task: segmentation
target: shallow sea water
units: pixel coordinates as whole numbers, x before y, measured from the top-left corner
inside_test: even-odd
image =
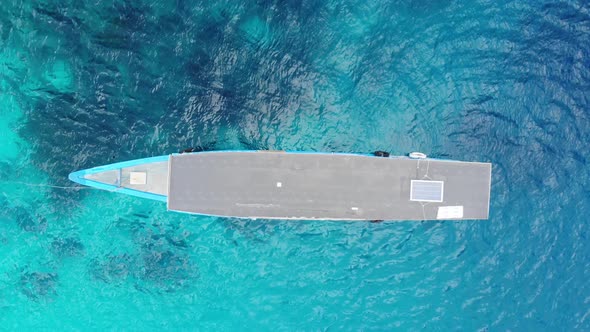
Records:
[[[590,207],[590,5],[583,1],[242,1],[44,1],[6,0],[0,9],[0,329],[23,330],[352,330],[527,330],[531,331],[590,330],[590,246],[588,238]],[[273,149],[367,153],[378,149],[400,154],[418,150],[439,158],[493,162],[491,214],[489,221],[383,223],[245,220],[190,216],[166,212],[164,204],[100,191],[51,188],[46,185],[71,186],[66,177],[72,171],[113,162],[176,152],[191,145],[206,149]]]

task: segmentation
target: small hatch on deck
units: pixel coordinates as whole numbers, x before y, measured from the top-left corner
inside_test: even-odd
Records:
[[[130,180],[129,180],[131,185],[145,185],[147,181],[147,173],[145,172],[130,172]]]

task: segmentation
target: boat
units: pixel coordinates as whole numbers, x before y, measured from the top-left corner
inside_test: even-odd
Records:
[[[164,202],[168,210],[200,215],[261,219],[367,220],[371,221],[394,220],[441,220],[488,219],[491,183],[491,163],[469,162],[428,158],[424,153],[413,153],[408,156],[390,156],[388,152],[378,151],[372,154],[268,151],[205,151],[173,154],[121,162],[74,172],[69,175],[69,179],[82,185]]]

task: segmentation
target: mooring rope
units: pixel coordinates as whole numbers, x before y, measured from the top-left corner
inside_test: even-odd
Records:
[[[19,184],[34,187],[44,187],[60,189],[68,190],[71,189],[99,189],[97,188],[81,186],[60,186],[45,184],[37,184],[18,181],[0,181],[0,183],[8,183]]]

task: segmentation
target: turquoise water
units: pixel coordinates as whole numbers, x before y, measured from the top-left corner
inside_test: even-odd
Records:
[[[6,0],[0,8],[0,322],[2,330],[352,330],[529,330],[533,331],[590,330],[590,246],[587,233],[590,210],[590,100],[590,5],[582,1],[348,1],[98,1]],[[368,153],[378,149],[400,154],[418,150],[440,158],[493,162],[492,214],[488,221],[446,222],[386,222],[382,223],[242,220],[199,217],[166,212],[164,204],[106,192],[46,187],[73,185],[66,180],[70,171],[114,162],[176,152],[192,145],[205,149],[274,149]]]

